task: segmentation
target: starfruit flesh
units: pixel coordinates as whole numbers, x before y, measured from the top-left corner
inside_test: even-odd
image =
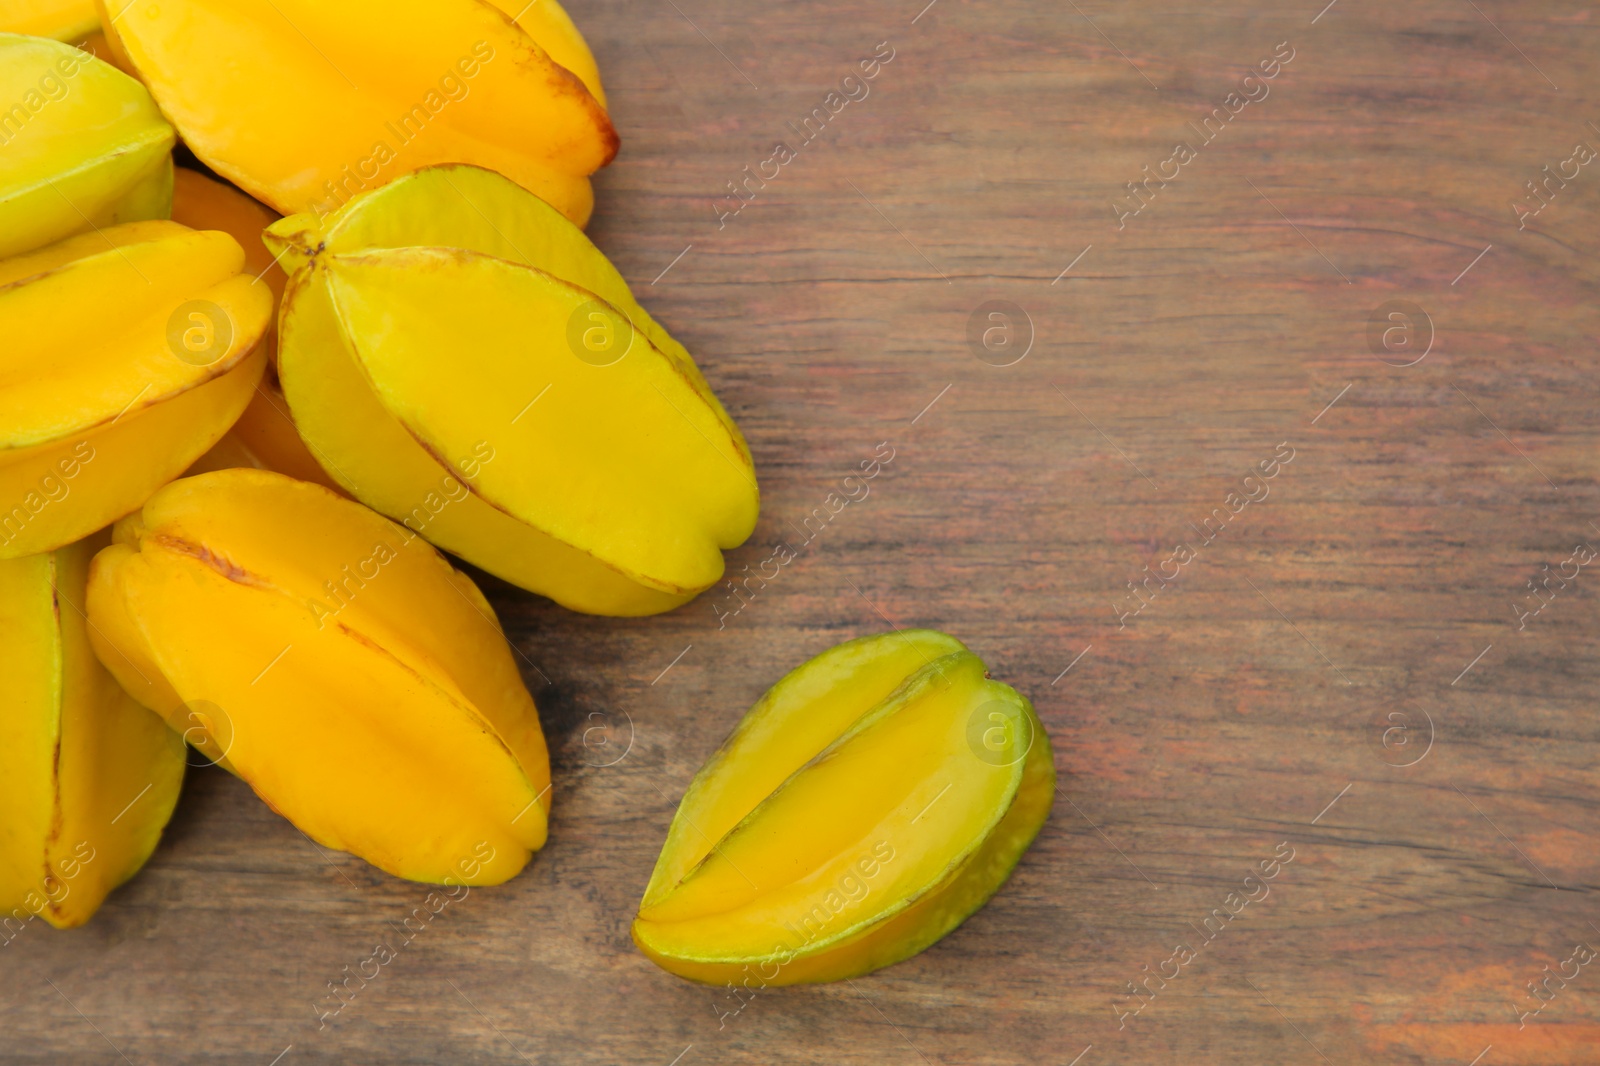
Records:
[[[587,220],[593,200],[588,175],[611,160],[619,143],[605,110],[577,77],[560,65],[523,29],[486,0],[339,0],[183,0],[138,0],[117,13],[101,0],[102,18],[114,46],[127,56],[194,153],[214,171],[284,213],[332,210],[355,194],[427,165],[460,160],[490,167],[549,200],[581,226]]]
[[[93,0],[0,0],[0,33],[27,35],[52,38],[64,42],[76,41],[97,31],[99,27],[99,18]]]
[[[271,311],[267,287],[240,273],[244,253],[231,237],[160,220],[132,223],[74,237],[0,264],[0,434],[0,559],[46,551],[81,538],[132,511],[216,442],[246,407],[266,361],[258,345]]]
[[[321,845],[353,853],[395,876],[437,883],[497,884],[515,875],[545,840],[549,793],[548,759],[534,704],[521,679],[492,609],[472,582],[423,541],[368,509],[318,486],[266,471],[230,468],[173,482],[115,527],[114,543],[95,558],[87,598],[97,652],[130,693],[179,728],[195,706],[205,706],[214,721],[196,746],[249,784],[267,803]]]
[[[103,535],[50,552],[0,561],[0,671],[5,695],[0,698],[0,873],[0,940],[8,941],[36,915],[60,929],[85,923],[112,889],[133,875],[152,853],[177,801],[184,770],[184,747],[179,736],[125,693],[90,650],[84,613],[85,584],[91,556],[108,538]]]
[[[0,32],[0,118],[0,259],[28,252],[80,232],[121,223],[167,217],[171,207],[173,133],[144,86],[104,62],[66,44],[48,39]]]
[[[824,981],[858,975],[916,954],[955,928],[1001,886],[1047,817],[1055,786],[1049,741],[1026,698],[988,677],[980,660],[952,638],[932,631],[909,630],[858,639],[836,647],[791,672],[761,699],[694,779],[682,800],[633,925],[634,941],[648,957],[672,973],[711,984],[756,977],[762,986]]]
[[[759,502],[748,446],[687,352],[644,312],[607,259],[554,209],[498,175],[472,166],[423,170],[359,198],[327,220],[291,215],[269,229],[269,242],[291,275],[280,324],[280,375],[297,425],[322,465],[353,495],[479,567],[578,611],[620,615],[650,614],[680,605],[716,581],[724,570],[721,550],[742,543],[753,529]],[[583,346],[589,330],[601,330],[613,348],[597,355]]]

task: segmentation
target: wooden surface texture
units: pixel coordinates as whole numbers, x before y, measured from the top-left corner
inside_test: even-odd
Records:
[[[1600,976],[1579,961],[1600,939],[1598,573],[1578,562],[1598,544],[1600,166],[1580,161],[1600,147],[1600,11],[1579,0],[1324,1],[950,0],[870,3],[571,0],[603,70],[623,150],[599,179],[592,235],[699,363],[751,441],[764,498],[757,534],[728,558],[742,577],[786,542],[798,555],[743,604],[723,588],[663,618],[583,618],[484,578],[524,664],[552,748],[555,805],[550,842],[517,880],[449,905],[325,1027],[317,1005],[429,892],[314,845],[220,770],[195,770],[156,857],[86,928],[61,934],[36,923],[0,954],[0,1063],[1052,1064],[1380,1063],[1425,1066],[1600,1064]],[[854,982],[730,995],[664,974],[633,950],[627,927],[681,790],[746,708],[789,668],[840,640],[895,625],[946,629],[1034,701],[1054,741],[1061,785],[1052,816],[1011,880],[986,908],[922,956]],[[837,514],[827,501],[884,442],[894,459]],[[892,52],[870,81],[840,84],[865,58]],[[807,142],[802,120],[819,107],[827,124]],[[1289,853],[1269,883],[1244,878]]]

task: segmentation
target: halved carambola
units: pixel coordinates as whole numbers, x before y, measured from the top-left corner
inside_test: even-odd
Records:
[[[77,233],[120,223],[168,217],[171,206],[173,129],[165,122],[145,86],[109,65],[67,44],[42,38],[0,32],[0,138],[0,258],[21,254]]]
[[[635,942],[658,966],[693,980],[756,987],[835,980],[864,973],[917,954],[955,928],[999,889],[1048,816],[1055,778],[1049,742],[1027,698],[987,676],[983,663],[952,637],[924,629],[861,638],[836,647],[792,671],[761,699],[696,776],[681,802],[632,927]]]
[[[753,466],[745,441],[689,356],[635,301],[622,277],[578,229],[545,203],[500,176],[473,166],[425,169],[357,199],[325,221],[303,214],[272,225],[268,240],[291,275],[280,323],[279,371],[295,421],[319,462],[354,496],[477,566],[578,611],[638,616],[674,608],[720,579],[724,550],[744,542],[754,528],[759,502]]]
[[[95,650],[128,691],[179,729],[198,706],[208,714],[200,747],[319,844],[353,853],[397,877],[437,883],[497,884],[514,876],[545,841],[550,782],[546,749],[536,712],[492,609],[474,584],[425,542],[365,507],[317,486],[265,470],[229,469],[175,481],[115,527],[114,543],[96,556],[87,595]]]
[[[88,641],[84,611],[85,582],[91,555],[110,538],[102,535],[54,551],[0,562],[0,774],[0,942],[9,941],[36,916],[61,929],[85,923],[111,890],[133,875],[151,855],[177,801],[184,772],[184,746],[178,734],[127,695],[97,659]]]
[[[334,210],[355,194],[432,163],[463,161],[491,167],[549,200],[580,226],[587,221],[594,197],[587,177],[614,157],[619,142],[605,110],[579,77],[558,63],[524,25],[484,0],[98,0],[111,44],[129,59],[193,152],[211,168],[283,213]]]
[[[129,513],[215,443],[245,408],[262,374],[266,354],[258,347],[272,306],[267,286],[240,272],[244,261],[240,246],[225,233],[195,231],[169,221],[146,221],[79,235],[33,253],[0,261],[0,481],[0,559],[38,553],[75,541]]]

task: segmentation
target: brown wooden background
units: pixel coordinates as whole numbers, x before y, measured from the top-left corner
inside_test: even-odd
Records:
[[[314,845],[219,770],[196,770],[158,854],[84,929],[63,934],[35,925],[0,955],[0,1062],[17,1063],[727,1063],[997,1064],[1230,1063],[1600,1064],[1600,972],[1582,971],[1534,1018],[1526,985],[1600,938],[1596,574],[1586,570],[1520,631],[1511,606],[1580,542],[1600,543],[1596,474],[1600,165],[1585,166],[1520,233],[1510,203],[1582,141],[1600,148],[1600,11],[1577,0],[1300,1],[936,0],[738,4],[717,0],[572,0],[571,9],[600,57],[624,149],[601,179],[593,235],[700,363],[751,439],[763,486],[764,517],[731,569],[763,559],[882,440],[897,450],[885,473],[723,630],[707,597],[665,618],[587,619],[486,581],[519,648],[553,748],[556,805],[550,844],[518,880],[452,905],[322,1032],[312,1006],[427,894]],[[745,708],[781,673],[831,643],[892,624],[945,628],[1035,701],[1055,741],[1062,786],[1052,818],[1005,890],[960,930],[918,958],[852,983],[762,992],[736,1017],[724,994],[661,973],[631,949],[627,925],[681,789]],[[722,230],[712,203],[882,40],[896,49],[865,100],[851,104]],[[1282,441],[1296,457],[1144,613],[1119,630],[1112,606]],[[1120,232],[1110,205],[1285,40],[1296,58]],[[1115,1007],[1283,840],[1296,858],[1246,911],[1119,1031]],[[968,316],[991,298],[1024,308],[1037,338],[1020,364],[990,367],[967,345]],[[1368,316],[1390,299],[1420,305],[1436,335],[1423,362],[1394,368],[1369,350]]]

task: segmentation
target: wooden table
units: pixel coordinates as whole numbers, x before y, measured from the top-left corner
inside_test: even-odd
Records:
[[[1592,573],[1570,560],[1577,545],[1600,545],[1597,487],[1600,167],[1574,161],[1574,144],[1600,145],[1594,5],[1473,0],[1118,3],[1111,0],[764,4],[572,0],[603,67],[624,149],[599,182],[595,238],[700,363],[749,436],[762,480],[764,516],[730,570],[763,560],[883,441],[895,458],[742,612],[718,625],[717,594],[653,620],[592,620],[485,581],[519,648],[553,748],[556,804],[549,845],[516,881],[449,906],[323,1031],[313,1004],[423,900],[427,890],[315,846],[221,771],[196,770],[156,858],[83,929],[61,934],[35,925],[0,955],[4,1063],[424,1063],[1433,1064],[1600,1064],[1600,971],[1527,990],[1600,938],[1600,790],[1594,778],[1600,637]],[[632,949],[627,926],[678,797],[701,761],[770,682],[825,646],[893,625],[947,629],[1035,701],[1054,741],[1061,793],[1039,840],[992,904],[923,956],[852,983],[765,991],[747,1005],[660,972]],[[735,216],[727,185],[761,169],[780,139],[795,153]],[[894,57],[834,115],[826,98],[883,41]],[[808,144],[790,128],[820,106],[828,123]],[[1268,884],[1244,880],[1261,861],[1293,852]],[[1014,304],[1007,320],[969,322],[988,300]],[[1565,168],[1536,201],[1524,184]]]

